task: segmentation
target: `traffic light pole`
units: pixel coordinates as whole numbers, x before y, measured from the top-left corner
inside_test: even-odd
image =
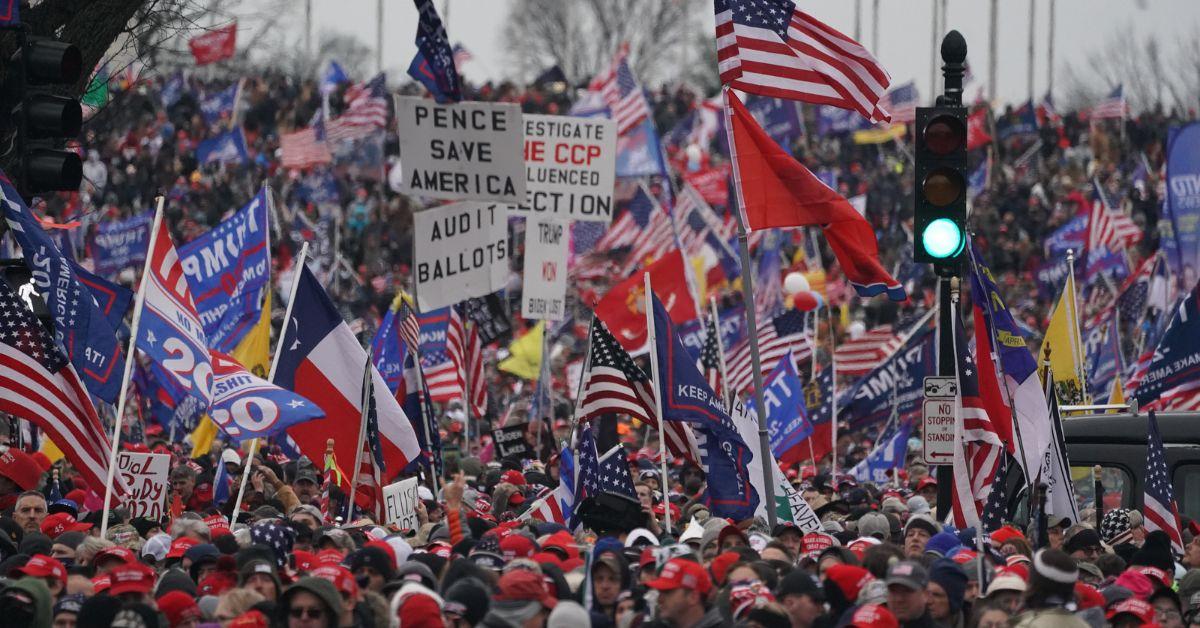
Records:
[[[951,269],[935,266],[938,276],[938,331],[938,375],[955,377],[955,352],[953,338],[954,330],[951,305],[952,291],[956,290],[961,267]],[[962,106],[962,87],[967,49],[965,38],[956,30],[952,30],[944,38],[941,45],[941,54],[944,64],[942,69],[945,85],[943,94],[937,98],[937,104]],[[953,467],[949,465],[937,466],[937,502],[936,514],[939,521],[944,521],[949,514],[953,499],[952,489],[953,477]]]

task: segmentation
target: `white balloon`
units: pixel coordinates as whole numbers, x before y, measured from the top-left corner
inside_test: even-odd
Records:
[[[791,295],[810,290],[810,286],[808,280],[802,273],[796,272],[792,272],[785,276],[784,281],[784,289],[787,294]]]

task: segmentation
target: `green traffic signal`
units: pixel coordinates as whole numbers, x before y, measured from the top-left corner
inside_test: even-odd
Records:
[[[965,245],[964,235],[958,224],[948,218],[938,218],[927,225],[921,235],[921,244],[927,254],[938,259],[944,259],[957,256],[963,249]]]

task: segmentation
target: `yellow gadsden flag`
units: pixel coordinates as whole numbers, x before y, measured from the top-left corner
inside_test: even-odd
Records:
[[[532,329],[523,336],[513,341],[509,347],[510,355],[499,363],[498,368],[502,371],[507,372],[527,380],[536,380],[540,372],[542,356],[542,342],[545,326],[545,321],[539,321]]]
[[[1050,319],[1046,334],[1037,357],[1039,364],[1044,358],[1048,347],[1050,351],[1050,364],[1060,402],[1064,404],[1078,404],[1085,403],[1084,388],[1082,380],[1084,351],[1079,329],[1077,302],[1073,275],[1069,273],[1061,296]]]
[[[271,324],[271,295],[269,289],[265,297],[259,320],[234,349],[230,356],[257,376],[266,379],[268,374]],[[213,442],[218,432],[217,425],[205,414],[191,435],[193,447],[190,457],[194,458],[206,455],[211,451]]]

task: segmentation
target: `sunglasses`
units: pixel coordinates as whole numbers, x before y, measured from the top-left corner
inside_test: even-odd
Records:
[[[324,614],[324,609],[313,607],[294,607],[289,610],[289,615],[293,618],[299,619],[303,618],[318,619],[322,618]]]

